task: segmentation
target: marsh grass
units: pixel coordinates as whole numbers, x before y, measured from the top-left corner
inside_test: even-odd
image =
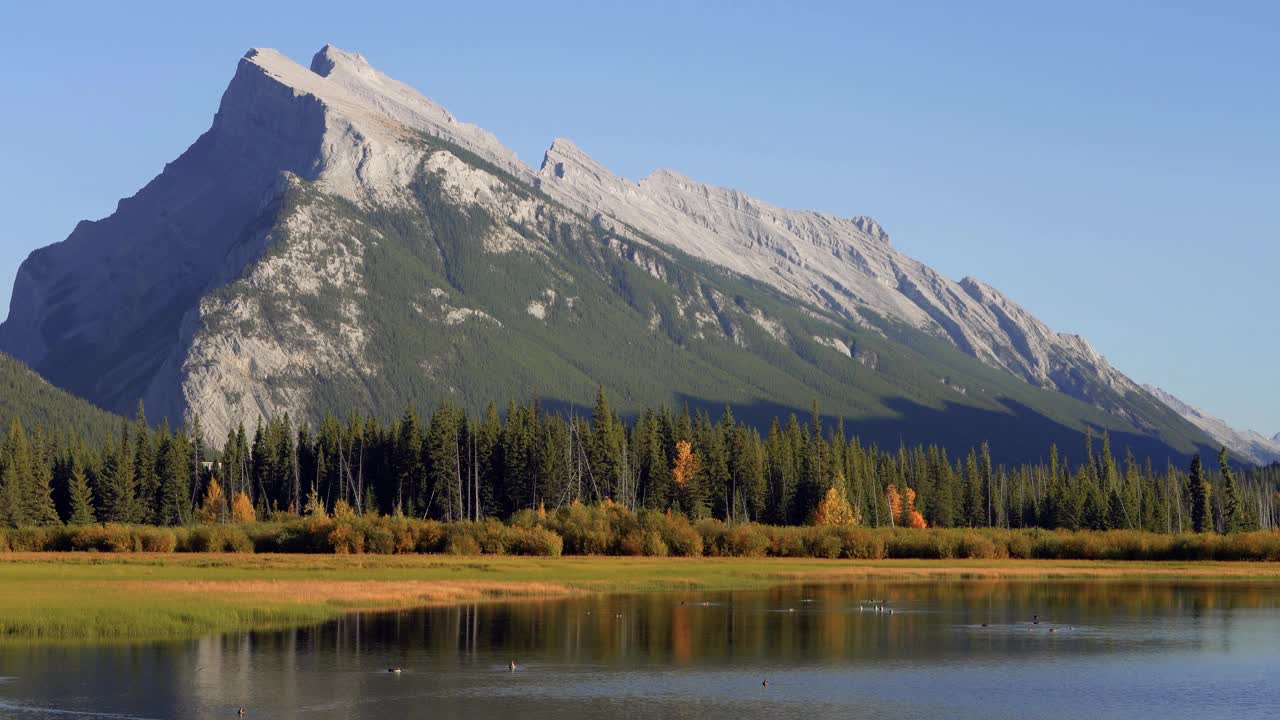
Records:
[[[1280,581],[1280,565],[1264,563],[1012,560],[890,560],[868,561],[763,558],[473,557],[406,555],[346,555],[95,553],[11,553],[0,556],[0,641],[9,642],[123,641],[188,638],[210,633],[267,629],[316,624],[356,610],[380,610],[505,599],[539,599],[608,592],[693,591],[758,589],[787,583],[838,583],[880,578],[928,581],[975,579],[1067,579],[1130,580],[1141,578],[1248,580]]]
[[[390,555],[424,553],[497,556],[511,555],[534,556],[583,555],[838,558],[855,560],[898,559],[1050,559],[1190,561],[1199,560],[1280,561],[1280,532],[1169,534],[1124,530],[1096,531],[978,528],[923,529],[828,526],[779,527],[750,523],[728,524],[711,518],[692,522],[680,515],[645,510],[635,513],[612,502],[593,506],[573,505],[545,515],[523,510],[506,523],[494,519],[448,523],[399,517],[287,518],[265,522],[170,528],[110,524],[85,526],[0,529],[0,552],[60,551],[127,552],[321,553]]]

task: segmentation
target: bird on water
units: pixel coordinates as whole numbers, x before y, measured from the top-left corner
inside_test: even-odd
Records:
[[[509,664],[509,672],[515,672],[517,668],[516,663],[515,665],[514,661],[510,661]]]

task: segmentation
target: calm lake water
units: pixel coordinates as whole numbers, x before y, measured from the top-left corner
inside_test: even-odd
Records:
[[[843,586],[792,587],[758,592],[621,595],[564,601],[491,604],[351,617],[319,627],[138,646],[0,647],[0,718],[233,718],[241,705],[249,718],[543,718],[566,720],[623,717],[752,719],[823,718],[1162,718],[1280,718],[1280,585],[1271,583],[954,581],[919,583],[877,582]]]

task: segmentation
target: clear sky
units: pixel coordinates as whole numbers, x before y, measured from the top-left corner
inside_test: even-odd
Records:
[[[238,58],[250,46],[271,46],[304,63],[326,42],[364,54],[373,64],[491,131],[534,166],[553,137],[566,136],[611,169],[633,180],[665,166],[787,206],[876,217],[897,246],[955,279],[970,274],[993,284],[1058,330],[1083,334],[1120,369],[1239,425],[1272,434],[1280,431],[1280,301],[1280,2],[946,2],[814,3],[682,2],[345,3],[223,2],[214,3],[0,3],[0,217],[0,316],[7,315],[13,273],[30,250],[63,239],[80,219],[105,217],[206,130]]]

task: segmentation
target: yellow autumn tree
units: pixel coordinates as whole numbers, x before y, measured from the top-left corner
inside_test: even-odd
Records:
[[[886,491],[887,501],[889,508],[889,515],[894,525],[899,525],[902,511],[902,498],[896,486],[891,484]]]
[[[200,506],[195,514],[198,522],[205,524],[213,524],[221,521],[225,503],[225,498],[222,488],[215,478],[211,478]]]
[[[255,522],[256,518],[256,512],[247,494],[243,492],[239,492],[235,496],[232,502],[231,511],[231,521],[238,524]]]
[[[848,501],[842,482],[838,482],[831,486],[819,502],[813,514],[812,523],[818,526],[848,526],[858,524],[859,519],[857,514]]]
[[[684,487],[694,475],[697,469],[697,460],[692,451],[692,447],[689,441],[682,440],[677,442],[676,449],[677,455],[675,463],[672,469],[672,475],[677,486]]]
[[[314,484],[307,496],[304,508],[304,515],[311,517],[318,517],[322,518],[327,516],[327,514],[324,502],[320,497]]]

